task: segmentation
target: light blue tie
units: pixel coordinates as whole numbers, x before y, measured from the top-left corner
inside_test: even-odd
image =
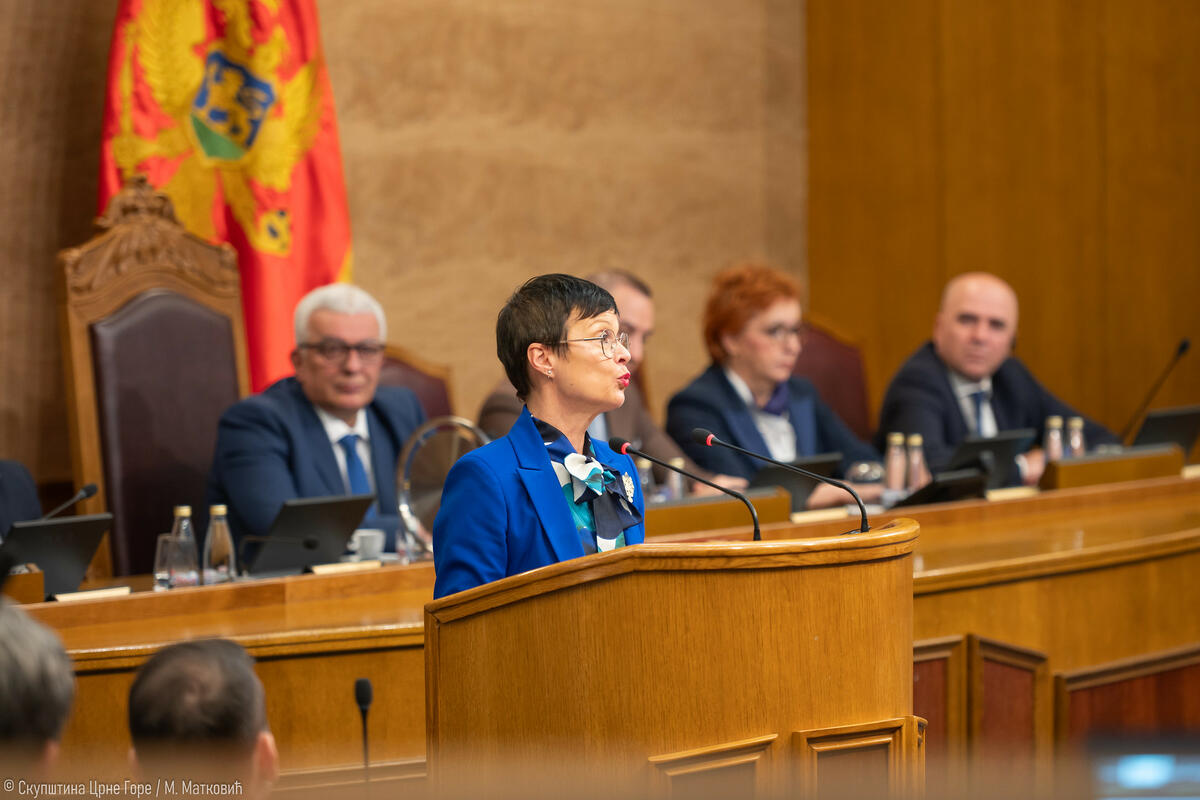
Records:
[[[979,390],[972,393],[971,396],[974,402],[975,418],[975,432],[977,436],[982,438],[984,436],[982,415],[984,402],[988,394],[983,390]]]
[[[366,495],[371,493],[370,484],[363,463],[358,454],[356,445],[359,437],[354,433],[349,433],[339,439],[338,443],[342,448],[346,458],[347,476],[351,495]],[[364,521],[371,521],[377,517],[376,506],[373,502],[365,514]],[[390,551],[395,548],[394,535],[389,532],[385,548]]]

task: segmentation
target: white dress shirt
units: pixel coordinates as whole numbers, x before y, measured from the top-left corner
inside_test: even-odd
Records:
[[[725,367],[724,373],[738,395],[748,407],[756,428],[764,440],[770,456],[776,460],[790,463],[796,459],[796,436],[787,411],[782,416],[765,412],[758,408],[750,388],[736,373]]]
[[[973,381],[952,370],[947,370],[952,389],[957,399],[969,432],[969,436],[975,436],[981,432],[984,438],[994,437],[999,432],[991,403],[992,383],[990,375],[978,381]],[[981,391],[985,394],[981,407],[982,415],[981,425],[977,428],[974,394]]]
[[[314,407],[331,443],[333,451],[346,492],[350,492],[345,452],[339,442],[346,435],[352,433],[357,435],[356,449],[365,471],[372,492],[376,492],[367,420],[365,410],[359,409],[354,426],[347,425],[344,421],[318,407]]]

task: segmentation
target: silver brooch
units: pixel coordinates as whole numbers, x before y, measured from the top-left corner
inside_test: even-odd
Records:
[[[622,472],[624,489],[629,502],[633,503],[634,499],[635,485],[630,475]]]

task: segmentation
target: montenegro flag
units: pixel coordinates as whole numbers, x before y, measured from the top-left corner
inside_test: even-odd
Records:
[[[293,347],[292,313],[297,300],[313,287],[351,277],[350,228],[333,99],[320,45],[315,0],[121,0],[111,46],[101,162],[100,211],[128,177],[140,172],[170,197],[185,228],[214,242],[229,242],[237,250],[253,386],[256,391],[291,371],[287,356]]]

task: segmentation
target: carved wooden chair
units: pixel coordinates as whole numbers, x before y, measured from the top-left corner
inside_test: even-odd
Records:
[[[138,175],[116,195],[97,224],[102,232],[82,246],[60,252],[59,308],[75,483],[97,482],[101,491],[80,511],[112,511],[114,518],[109,548],[102,546],[92,565],[93,576],[150,572],[157,534],[170,530],[172,505],[188,504],[200,510],[214,447],[219,414],[250,390],[236,257],[231,247],[212,245],[185,231],[176,218],[169,198]]]
[[[829,325],[808,315],[805,322],[803,348],[793,370],[794,374],[807,378],[813,382],[822,398],[860,439],[870,443],[873,429],[869,412],[865,367],[860,344],[833,331]]]
[[[451,368],[428,361],[398,345],[390,344],[386,348],[384,361],[379,381],[381,385],[400,386],[411,389],[417,396],[428,419],[454,415],[451,391]]]

